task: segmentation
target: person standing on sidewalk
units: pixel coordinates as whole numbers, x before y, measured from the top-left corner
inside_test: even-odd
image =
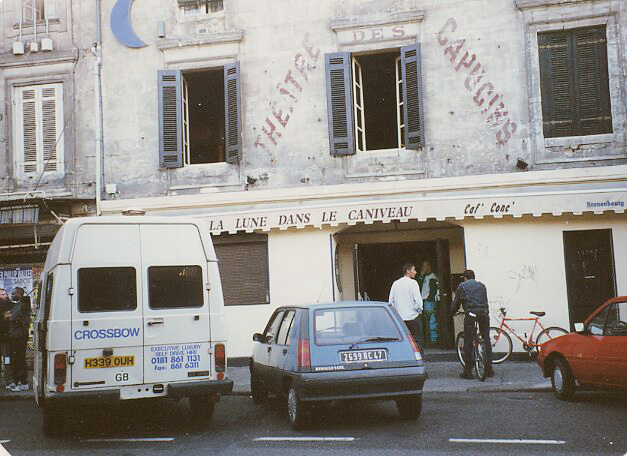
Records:
[[[479,324],[480,333],[483,340],[489,341],[489,308],[487,296],[487,290],[485,286],[482,282],[476,280],[474,271],[468,269],[463,272],[464,280],[457,289],[451,309],[451,314],[454,314],[462,304],[465,313],[464,322],[464,357],[465,365],[460,377],[466,379],[473,379],[472,371],[473,357],[473,346],[474,318],[469,315],[470,312],[474,313]],[[492,360],[492,348],[490,343],[487,343],[486,375],[490,377],[494,376],[491,360]]]
[[[11,310],[14,304],[10,300],[7,292],[4,288],[0,288],[0,368],[8,364],[9,356],[9,349],[8,345],[9,341],[9,331],[10,323],[8,320],[4,320],[5,313]]]
[[[26,358],[26,348],[29,335],[31,306],[29,297],[24,295],[24,289],[20,287],[16,287],[11,294],[14,301],[13,308],[4,315],[10,320],[9,337],[9,342],[11,354],[11,368],[13,380],[6,388],[13,392],[25,391],[29,389],[28,382]]]
[[[402,267],[403,276],[395,281],[392,285],[389,297],[389,302],[397,311],[406,324],[409,329],[411,334],[422,349],[423,343],[422,313],[423,305],[420,289],[418,282],[414,279],[417,273],[414,265],[410,263],[405,263]]]
[[[432,272],[430,262],[425,260],[421,266],[420,276],[418,280],[422,294],[424,312],[425,326],[427,330],[427,336],[424,338],[430,343],[435,345],[438,341],[438,325],[437,321],[438,303],[440,299],[439,282],[436,274]]]

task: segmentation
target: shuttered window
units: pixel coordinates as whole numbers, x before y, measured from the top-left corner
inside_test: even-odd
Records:
[[[270,303],[269,292],[269,280],[267,236],[259,234],[242,234],[230,235],[225,234],[212,237],[219,262],[219,266],[225,306],[252,305],[261,305]]]
[[[612,123],[608,72],[606,28],[602,26],[555,32],[538,33],[543,123],[544,138],[601,134],[612,132]]]
[[[63,85],[60,83],[15,87],[15,158],[17,175],[36,175],[46,172],[55,172],[63,170],[63,101]]]

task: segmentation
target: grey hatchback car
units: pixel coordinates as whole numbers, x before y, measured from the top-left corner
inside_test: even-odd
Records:
[[[421,413],[423,385],[426,377],[422,353],[397,312],[386,303],[367,301],[345,301],[326,304],[279,307],[272,315],[263,332],[254,334],[253,339],[256,343],[250,360],[251,388],[253,400],[257,403],[265,402],[268,392],[287,398],[288,417],[293,428],[297,429],[306,425],[314,403],[343,400],[394,400],[402,419],[417,419]]]

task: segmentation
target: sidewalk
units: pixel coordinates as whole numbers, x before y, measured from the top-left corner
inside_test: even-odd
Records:
[[[428,377],[423,389],[426,394],[434,392],[463,392],[468,391],[472,392],[541,391],[547,391],[551,389],[550,379],[543,378],[539,368],[535,361],[512,361],[508,360],[502,364],[494,366],[495,376],[487,379],[483,383],[476,380],[465,380],[458,377],[462,366],[456,361],[427,361],[427,369]],[[250,395],[250,381],[249,370],[247,366],[229,366],[228,375],[234,382],[233,395]],[[34,400],[32,391],[12,393],[4,388],[4,381],[0,381],[0,400]],[[32,371],[28,373],[32,376]]]

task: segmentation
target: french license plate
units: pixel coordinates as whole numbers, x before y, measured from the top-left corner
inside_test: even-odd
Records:
[[[388,359],[387,355],[387,351],[384,349],[372,349],[368,350],[360,350],[348,351],[340,352],[341,363],[369,362],[367,361],[384,361]]]
[[[101,357],[85,358],[84,363],[84,368],[105,368],[120,367],[135,366],[135,355],[127,355],[125,356],[115,356]]]

